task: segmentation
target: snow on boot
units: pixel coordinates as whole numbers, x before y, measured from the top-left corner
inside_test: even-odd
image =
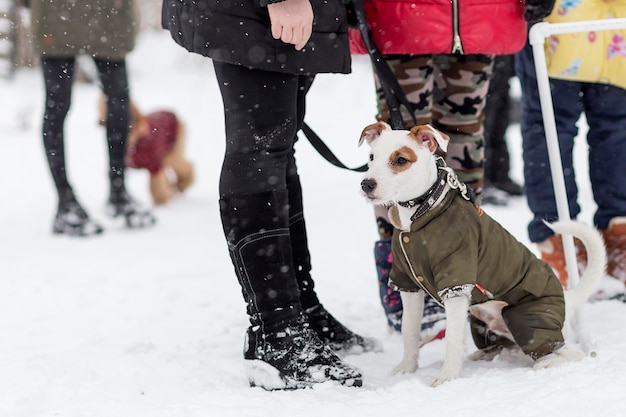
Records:
[[[508,200],[508,194],[504,191],[494,186],[493,184],[485,182],[482,192],[482,205],[507,206],[509,201]]]
[[[123,190],[123,191],[112,193],[107,203],[107,212],[113,219],[123,215],[127,227],[132,229],[150,227],[156,223],[156,219],[150,210],[142,207],[132,199],[128,193]]]
[[[264,335],[259,326],[248,327],[244,349],[244,356],[247,376],[251,386],[257,386],[268,390],[291,389],[297,389],[310,387],[316,384],[333,381],[342,385],[358,387],[362,386],[362,377],[359,371],[346,364],[326,345],[318,337],[310,328],[301,318],[298,322],[279,331],[274,331]]]
[[[80,236],[84,237],[103,233],[103,228],[97,223],[91,220],[80,204],[72,197],[59,202],[59,206],[53,226],[53,234],[65,234],[71,236]]]
[[[336,319],[320,304],[305,311],[311,329],[316,333],[318,337],[334,351],[341,354],[355,354],[373,351],[382,351],[382,346],[378,340],[371,338],[367,338],[354,333],[343,325]]]
[[[440,305],[430,296],[426,294],[424,302],[424,311],[421,326],[421,344],[422,346],[431,341],[444,338],[446,327],[446,316],[444,307]]]

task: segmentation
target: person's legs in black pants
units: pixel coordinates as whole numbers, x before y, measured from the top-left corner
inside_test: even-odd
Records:
[[[106,128],[110,168],[108,173],[110,181],[110,193],[106,208],[112,217],[123,216],[129,228],[139,228],[154,225],[155,219],[150,211],[139,206],[129,195],[125,186],[125,166],[126,144],[130,128],[130,103],[128,78],[124,59],[114,60],[95,58],[94,60],[98,70],[103,92],[106,96],[107,103]]]
[[[309,320],[305,309],[319,308],[331,319],[321,306],[313,289],[302,207],[301,189],[295,163],[293,145],[304,116],[305,96],[312,79],[307,77],[250,69],[239,66],[214,62],[215,69],[224,104],[226,136],[226,150],[219,184],[221,217],[231,257],[246,303],[251,325],[248,330],[244,356],[248,365],[261,361],[265,370],[269,364],[278,377],[271,383],[259,378],[257,365],[249,366],[249,383],[267,388],[297,388],[328,380],[336,380],[348,385],[361,385],[361,376],[357,371],[346,365],[330,350]]]
[[[501,190],[510,195],[523,195],[523,188],[509,177],[510,166],[510,160],[506,138],[506,133],[510,123],[510,112],[511,102],[509,81],[515,75],[514,66],[514,55],[496,56],[486,104],[484,125],[485,133],[485,189],[494,188]],[[487,197],[483,196],[483,202],[488,203],[490,192],[486,192]],[[497,203],[497,194],[493,193],[494,199],[493,203]]]
[[[111,194],[117,194],[125,189],[125,178],[124,178],[126,143],[130,128],[130,101],[125,62],[123,60],[115,61],[95,58],[95,61],[102,85],[102,89],[106,97],[106,129],[110,166],[109,176],[111,180]]]
[[[43,122],[43,140],[47,158],[54,183],[60,196],[64,191],[71,189],[66,172],[64,141],[64,123],[71,104],[72,80],[74,72],[74,58],[41,58],[46,94],[46,98]]]
[[[42,128],[43,142],[47,160],[58,195],[58,207],[53,226],[53,233],[84,236],[101,233],[103,228],[91,220],[84,209],[78,202],[68,179],[66,168],[64,136],[64,123],[71,104],[71,98],[75,59],[71,57],[55,58],[41,56],[41,63],[45,87],[45,107]]]

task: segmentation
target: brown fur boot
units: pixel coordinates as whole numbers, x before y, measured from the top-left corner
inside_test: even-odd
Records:
[[[607,229],[601,231],[605,242],[608,257],[607,274],[623,282],[626,282],[626,217],[619,217],[611,220]]]
[[[552,267],[564,288],[567,288],[568,274],[567,274],[565,257],[562,239],[561,235],[554,235],[537,245],[541,253],[541,259],[548,263]],[[574,238],[576,256],[578,265],[579,274],[586,268],[587,262],[587,255],[584,246],[580,240]]]

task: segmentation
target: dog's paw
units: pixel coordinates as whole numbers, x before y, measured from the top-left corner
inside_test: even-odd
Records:
[[[470,354],[467,358],[472,361],[491,361],[503,351],[504,347],[502,346],[494,346],[487,348],[478,350]]]
[[[443,372],[444,371],[440,372],[438,376],[434,378],[430,385],[432,387],[436,387],[441,385],[446,382],[456,379],[458,376],[451,373]]]
[[[414,373],[416,372],[418,368],[418,364],[416,360],[404,360],[399,364],[392,370],[391,375],[394,375],[408,373]]]
[[[478,350],[472,353],[467,356],[467,359],[471,361],[492,361],[495,357],[499,355],[502,349],[498,350],[493,350],[489,351],[485,350]]]
[[[433,380],[430,385],[432,387],[436,387],[448,381],[451,381],[458,378],[460,376],[461,370],[460,362],[456,363],[444,363],[444,365],[441,369],[438,374]]]
[[[549,354],[542,357],[536,361],[534,367],[532,368],[536,370],[550,368],[561,364],[567,361],[566,359],[554,353]]]
[[[535,362],[534,369],[542,369],[554,367],[566,362],[573,361],[578,361],[582,360],[586,356],[582,350],[566,345],[551,353],[540,358]]]

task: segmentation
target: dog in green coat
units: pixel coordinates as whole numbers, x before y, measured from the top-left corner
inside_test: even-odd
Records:
[[[575,221],[560,221],[549,225],[556,233],[572,235],[584,242],[588,256],[588,264],[578,286],[565,292],[551,268],[517,240],[473,202],[469,191],[439,155],[446,152],[449,137],[428,125],[415,127],[410,130],[392,130],[386,123],[380,122],[364,128],[359,144],[366,142],[371,148],[367,172],[361,183],[362,192],[370,203],[389,206],[389,218],[395,229],[392,240],[393,265],[390,274],[390,285],[400,291],[403,304],[402,332],[404,347],[403,359],[393,373],[415,372],[418,366],[420,329],[425,292],[445,307],[447,325],[445,338],[446,352],[443,367],[430,385],[436,386],[460,376],[465,348],[465,330],[468,310],[482,324],[484,347],[473,358],[489,358],[505,344],[516,344],[535,361],[535,368],[550,367],[565,361],[578,360],[584,357],[584,351],[565,343],[566,319],[593,294],[605,270],[606,256],[602,237],[594,228]],[[473,334],[475,342],[481,336]]]

